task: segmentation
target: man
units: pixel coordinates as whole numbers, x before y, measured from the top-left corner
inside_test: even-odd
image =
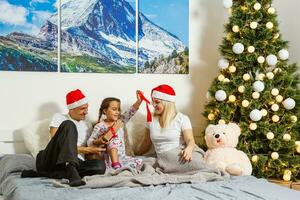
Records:
[[[88,112],[88,101],[84,94],[78,89],[68,93],[66,96],[66,102],[69,110],[68,114],[55,114],[52,119],[49,128],[51,139],[46,148],[38,153],[36,160],[36,166],[37,172],[31,170],[22,172],[22,177],[33,177],[44,176],[52,178],[65,178],[69,179],[69,186],[78,186],[86,184],[80,178],[87,175],[101,174],[105,174],[105,164],[103,160],[85,160],[85,154],[98,154],[103,151],[105,151],[105,148],[93,147],[87,147],[87,140],[92,130],[92,124],[86,121],[85,118]]]

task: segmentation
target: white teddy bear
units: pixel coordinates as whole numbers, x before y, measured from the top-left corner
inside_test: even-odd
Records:
[[[227,171],[231,175],[251,175],[252,167],[251,163],[249,159],[245,153],[235,148],[238,143],[238,138],[241,133],[240,127],[234,123],[230,123],[228,124],[210,125],[206,128],[205,133],[205,138],[208,149],[205,154],[204,158],[207,164],[211,165],[222,170]]]

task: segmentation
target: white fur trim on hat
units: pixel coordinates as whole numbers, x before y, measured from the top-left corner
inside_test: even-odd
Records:
[[[152,93],[152,98],[155,98],[171,102],[175,102],[175,95],[171,95],[157,91],[158,90],[154,90]]]
[[[74,102],[71,104],[67,105],[68,109],[72,109],[83,105],[87,103],[88,103],[88,99],[85,97],[83,98],[78,101]]]

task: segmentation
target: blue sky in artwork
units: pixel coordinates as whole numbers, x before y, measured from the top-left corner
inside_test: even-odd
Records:
[[[12,32],[16,31],[34,35],[38,33],[40,28],[46,20],[53,14],[57,11],[56,4],[56,0],[0,0],[0,35],[4,36]]]
[[[184,44],[188,46],[189,34],[189,0],[139,0],[139,11],[143,13],[146,17],[156,24],[173,34],[177,36]]]

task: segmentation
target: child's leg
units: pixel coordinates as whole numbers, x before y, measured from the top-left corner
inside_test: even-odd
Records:
[[[118,149],[116,148],[110,148],[109,150],[108,148],[108,153],[111,159],[111,164],[112,162],[111,166],[115,169],[120,168],[121,166],[120,161],[119,163]]]

